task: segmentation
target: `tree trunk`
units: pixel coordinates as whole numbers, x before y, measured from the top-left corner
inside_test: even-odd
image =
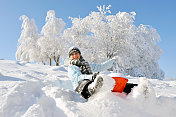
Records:
[[[50,57],[49,61],[50,59],[49,63],[51,67],[52,64],[52,59]]]
[[[59,54],[56,58],[54,55],[54,61],[56,62],[56,66],[59,66],[59,62],[60,56]]]
[[[46,65],[44,61],[41,62],[43,63],[41,64]]]

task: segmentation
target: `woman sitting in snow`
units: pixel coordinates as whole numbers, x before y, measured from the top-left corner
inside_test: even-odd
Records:
[[[88,62],[84,60],[79,49],[76,47],[71,47],[69,50],[69,56],[70,62],[69,60],[68,75],[69,77],[72,82],[73,86],[75,91],[79,93],[86,99],[87,99],[92,95],[99,89],[102,87],[103,83],[103,78],[99,75],[99,72],[104,71],[112,67],[112,66],[115,61],[115,56],[114,58],[107,61],[101,64],[92,64],[94,63],[89,64]],[[132,87],[130,85],[130,92]]]

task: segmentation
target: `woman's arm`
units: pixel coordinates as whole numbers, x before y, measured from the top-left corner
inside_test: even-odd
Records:
[[[114,62],[115,64],[115,59],[111,59],[104,62],[105,63],[97,64],[91,63],[90,66],[92,71],[95,72],[101,72],[106,70],[112,67],[113,65]]]

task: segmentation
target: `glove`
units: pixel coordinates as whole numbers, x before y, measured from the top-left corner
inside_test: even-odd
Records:
[[[119,61],[119,57],[118,56],[114,56],[112,59],[116,60],[114,61]]]
[[[72,60],[71,59],[70,64],[78,66],[80,66],[84,64],[79,60]]]
[[[94,80],[97,76],[99,73],[99,72],[95,73],[94,73],[92,77],[93,82]]]

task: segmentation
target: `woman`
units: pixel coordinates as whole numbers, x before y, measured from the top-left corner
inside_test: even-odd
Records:
[[[70,58],[68,70],[68,75],[72,82],[74,90],[79,93],[86,99],[87,99],[92,95],[100,88],[102,87],[103,83],[103,78],[97,74],[100,72],[106,70],[112,67],[112,66],[115,61],[114,59],[111,59],[101,64],[90,64],[86,61],[83,58],[80,51],[77,47],[71,47],[69,50],[69,60]]]
[[[91,63],[90,64],[86,61],[83,58],[80,51],[77,47],[71,47],[69,50],[69,56],[70,62],[69,60],[68,75],[69,77],[72,82],[74,90],[79,93],[86,99],[87,99],[102,87],[103,83],[103,78],[97,74],[99,74],[99,72],[104,71],[112,67],[113,63],[114,63],[116,58],[115,57],[101,64],[97,64]],[[129,84],[131,85],[127,85],[126,90],[127,92],[126,93],[130,92],[133,85]]]

